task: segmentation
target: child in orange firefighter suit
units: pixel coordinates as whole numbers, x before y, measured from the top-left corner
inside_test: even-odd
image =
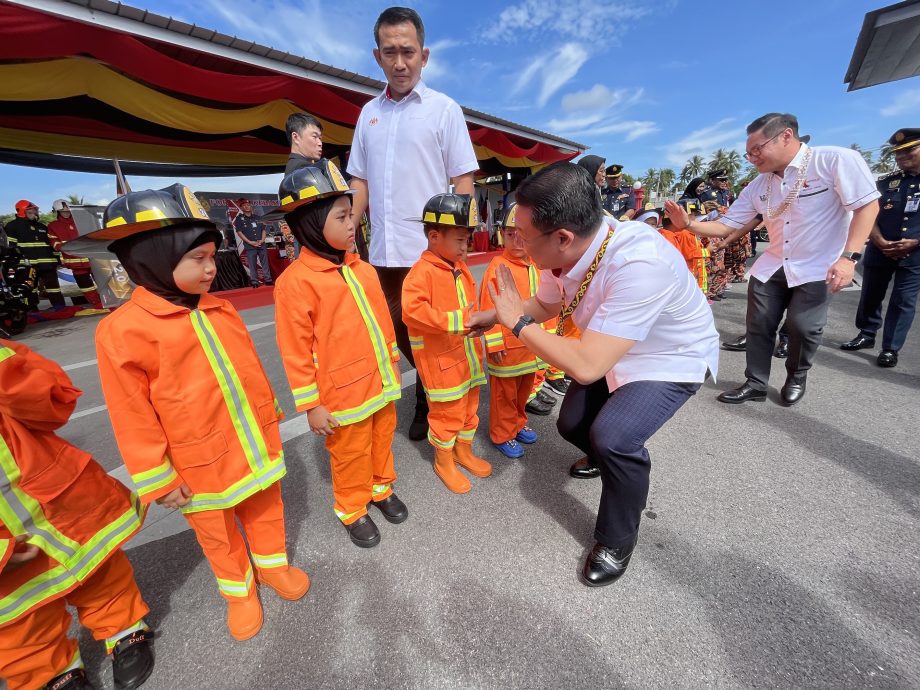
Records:
[[[429,400],[429,441],[435,449],[434,471],[448,489],[456,493],[466,493],[472,488],[468,478],[456,468],[458,464],[476,477],[488,477],[493,470],[489,463],[473,454],[472,443],[478,424],[479,387],[486,383],[482,362],[482,340],[466,338],[465,318],[477,303],[475,282],[465,262],[470,234],[480,223],[475,199],[468,195],[438,194],[425,203],[422,220],[428,241],[428,248],[406,276],[402,296],[403,320],[407,327],[418,372]]]
[[[533,394],[535,374],[546,365],[502,324],[497,324],[485,334],[488,372],[490,376],[490,402],[489,431],[492,443],[506,457],[516,459],[524,456],[524,449],[518,444],[531,444],[537,442],[537,433],[527,425],[526,405]],[[520,295],[535,296],[538,283],[538,271],[528,257],[515,225],[516,204],[509,209],[504,220],[505,249],[502,255],[492,259],[484,275],[480,292],[480,304],[483,309],[495,308],[487,286],[493,281],[499,266],[504,265],[510,270]]]
[[[165,189],[128,193],[109,204],[104,213],[103,229],[90,234],[90,239],[115,240],[109,245],[137,287],[127,303],[102,321],[95,332],[100,375],[118,446],[142,500],[180,509],[192,527],[216,577],[219,591],[228,602],[227,623],[231,635],[238,640],[251,638],[261,629],[263,617],[255,582],[266,584],[284,599],[300,599],[309,589],[309,578],[302,570],[289,566],[285,542],[284,512],[279,481],[286,473],[279,430],[280,409],[243,321],[227,301],[206,294],[216,273],[214,254],[222,237],[190,190],[178,184]],[[240,521],[250,552],[235,522]]]
[[[76,641],[66,635],[73,619],[65,606],[75,606],[79,620],[112,653],[114,682],[117,688],[139,688],[153,670],[152,633],[142,619],[149,610],[136,586],[131,565],[120,548],[140,529],[145,511],[138,498],[106,473],[89,455],[57,436],[54,430],[66,424],[81,393],[59,366],[19,344],[0,339],[0,676],[11,690],[47,687],[88,688]]]
[[[351,191],[334,164],[325,160],[296,170],[282,181],[279,191],[281,206],[265,218],[282,213],[302,248],[298,259],[278,279],[275,290],[277,339],[297,410],[306,411],[311,431],[324,437],[330,458],[335,512],[357,547],[374,547],[380,540],[380,532],[367,510],[371,503],[392,523],[402,523],[408,516],[408,509],[392,490],[396,477],[392,447],[396,426],[395,403],[401,392],[395,331],[376,271],[352,252],[356,233],[351,217]]]

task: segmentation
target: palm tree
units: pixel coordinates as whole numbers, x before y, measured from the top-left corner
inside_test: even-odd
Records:
[[[859,145],[854,143],[849,146],[849,148],[856,151],[860,153],[866,162],[870,167],[873,165],[872,155],[871,151],[866,151],[862,149]]]
[[[641,179],[644,188],[650,191],[658,187],[658,181],[659,171],[653,168],[649,168]]]
[[[878,159],[871,167],[872,172],[879,175],[886,174],[895,170],[896,166],[894,158],[894,154],[890,145],[885,145],[880,150]]]
[[[693,155],[686,163],[682,169],[680,175],[680,181],[684,184],[688,184],[692,178],[703,176],[705,169],[705,162],[702,156],[698,155]]]
[[[83,197],[80,197],[74,194],[70,194],[67,200],[68,206],[76,206],[83,205],[84,202]]]
[[[707,166],[707,170],[722,169],[726,169],[727,161],[728,152],[724,149],[718,148],[711,156]]]
[[[669,168],[666,168],[659,170],[658,181],[659,196],[662,189],[667,193],[671,191],[676,179],[676,175],[674,170]]]
[[[723,166],[729,178],[733,178],[742,167],[743,160],[738,151],[733,149],[726,154],[724,158]]]

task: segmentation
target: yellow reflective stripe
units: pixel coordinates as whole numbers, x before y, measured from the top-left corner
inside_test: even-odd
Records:
[[[149,630],[149,628],[142,618],[138,622],[126,629],[117,633],[113,636],[106,638],[105,643],[106,652],[110,654],[120,640],[138,631]]]
[[[464,338],[464,346],[467,359],[471,374],[471,378],[475,380],[482,378],[484,383],[484,374],[480,360],[476,353],[473,339]],[[469,303],[465,290],[459,276],[455,280],[459,302],[462,308],[468,307]],[[461,309],[461,315],[463,310]]]
[[[189,503],[180,509],[183,514],[211,510],[226,509],[234,506],[255,493],[269,487],[284,476],[286,472],[282,451],[276,460],[272,461],[266,469],[248,475],[231,486],[223,492],[215,493],[198,493],[193,495]]]
[[[164,462],[160,465],[150,470],[130,475],[135,486],[137,493],[142,496],[158,490],[174,481],[178,476],[168,458],[164,458]]]
[[[428,437],[429,442],[437,447],[447,450],[451,449],[455,446],[456,436],[449,441],[443,441],[434,437],[432,433],[429,428]]]
[[[391,359],[385,338],[371,307],[363,287],[349,267],[343,266],[341,271],[358,308],[367,329],[375,355],[384,391],[400,385],[394,373]]]
[[[315,402],[319,400],[318,384],[311,384],[311,385],[295,389],[292,389],[295,405],[298,406]]]
[[[469,430],[461,430],[458,434],[458,439],[464,441],[472,441],[476,433],[476,429]]]
[[[337,509],[333,509],[336,515],[343,523],[361,512],[365,509],[360,509],[351,513],[343,513]]]
[[[422,336],[409,336],[410,346],[413,351],[423,349],[424,345],[424,341]]]
[[[546,379],[551,380],[559,380],[565,377],[565,372],[548,366],[546,375]]]
[[[505,366],[498,365],[488,362],[487,367],[490,374],[501,378],[514,377],[536,372],[540,367],[539,360],[535,359],[519,365]]]
[[[531,297],[535,296],[538,288],[538,274],[534,265],[530,264],[528,267],[528,276],[530,288],[530,295]]]
[[[489,333],[485,334],[485,338],[486,344],[492,346],[499,345],[499,346],[504,344],[504,340],[502,332],[496,332],[494,333]]]
[[[273,568],[287,566],[288,562],[287,556],[285,552],[273,554],[262,555],[251,552],[252,562],[259,568]]]
[[[455,335],[463,332],[463,310],[454,310],[456,311],[447,312],[447,332]]]
[[[478,386],[485,385],[487,377],[483,374],[473,380],[473,378],[457,386],[443,389],[426,389],[426,393],[431,400],[438,402],[443,402],[452,401],[458,399],[467,393],[473,388]]]
[[[0,346],[0,362],[1,362],[15,355],[16,354],[14,350],[10,348],[4,346]]]
[[[390,484],[374,484],[372,488],[372,495],[379,495],[387,492],[390,488]]]
[[[391,402],[400,399],[401,395],[401,388],[397,385],[384,390],[358,406],[341,410],[337,410],[333,412],[333,416],[340,425],[344,425],[353,424],[364,420]]]
[[[268,453],[261,427],[256,420],[243,387],[233,365],[206,314],[196,309],[190,313],[192,324],[220,387],[236,433],[250,467],[255,471],[262,469],[269,460]]]
[[[245,577],[245,581],[236,581],[218,578],[216,579],[220,592],[229,596],[238,597],[248,597],[253,583],[253,574],[251,568],[247,568],[247,572]]]

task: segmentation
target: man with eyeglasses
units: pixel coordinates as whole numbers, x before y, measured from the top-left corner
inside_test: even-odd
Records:
[[[837,292],[850,284],[877,214],[879,193],[865,160],[857,151],[833,146],[810,147],[799,140],[797,118],[789,113],[768,113],[747,126],[746,157],[761,174],[746,187],[724,217],[710,223],[691,222],[679,205],[665,203],[673,222],[703,236],[724,236],[729,243],[748,230],[745,225],[761,213],[769,233],[769,245],[751,268],[746,321],[746,380],[742,386],[719,394],[719,401],[732,404],[765,400],[777,327],[785,310],[789,332],[786,380],[781,390],[781,403],[787,407],[798,403],[805,394],[806,379],[826,324],[829,292]]]

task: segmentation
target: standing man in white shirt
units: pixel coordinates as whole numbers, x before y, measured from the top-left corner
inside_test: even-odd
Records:
[[[517,190],[517,227],[528,254],[542,271],[536,297],[523,301],[506,266],[499,269],[497,286],[489,286],[496,310],[472,314],[467,325],[474,333],[495,323],[496,318],[541,359],[569,374],[573,379],[562,404],[557,427],[564,438],[587,454],[589,462],[598,468],[603,485],[595,531],[596,544],[583,565],[582,580],[591,587],[611,584],[625,572],[637,540],[639,525],[649,489],[650,457],[645,444],[701,386],[708,375],[717,375],[719,341],[710,308],[680,253],[646,223],[605,219],[594,180],[580,165],[559,162],[524,180]],[[538,325],[558,314],[561,321],[571,317],[582,333],[579,338],[560,338]]]
[[[404,278],[427,246],[422,224],[408,219],[420,217],[424,204],[435,194],[446,192],[452,183],[456,193],[474,195],[473,172],[479,168],[461,108],[449,97],[427,87],[421,80],[421,73],[428,60],[429,49],[424,46],[425,33],[421,17],[411,8],[392,7],[383,11],[375,23],[374,32],[376,47],[372,53],[388,80],[386,89],[363,107],[356,126],[347,171],[352,176],[353,200],[353,217],[359,220],[369,205],[371,233],[369,260],[376,269],[389,305],[400,351],[414,365],[406,327],[402,320],[401,295]],[[416,385],[416,412],[408,434],[412,440],[421,440],[427,437],[427,402],[420,380]]]
[[[855,269],[879,210],[877,190],[873,176],[861,155],[853,150],[831,146],[809,147],[799,139],[797,118],[789,113],[768,113],[747,126],[746,158],[762,173],[743,190],[726,215],[714,222],[691,222],[680,206],[666,201],[666,209],[675,224],[704,236],[727,236],[726,244],[738,239],[754,216],[761,213],[769,233],[769,246],[751,267],[746,320],[746,381],[741,387],[723,392],[717,399],[726,404],[765,400],[777,328],[785,310],[789,333],[786,380],[781,390],[782,405],[794,405],[805,395],[806,379],[822,337],[827,318],[829,292],[836,292],[851,284]]]

